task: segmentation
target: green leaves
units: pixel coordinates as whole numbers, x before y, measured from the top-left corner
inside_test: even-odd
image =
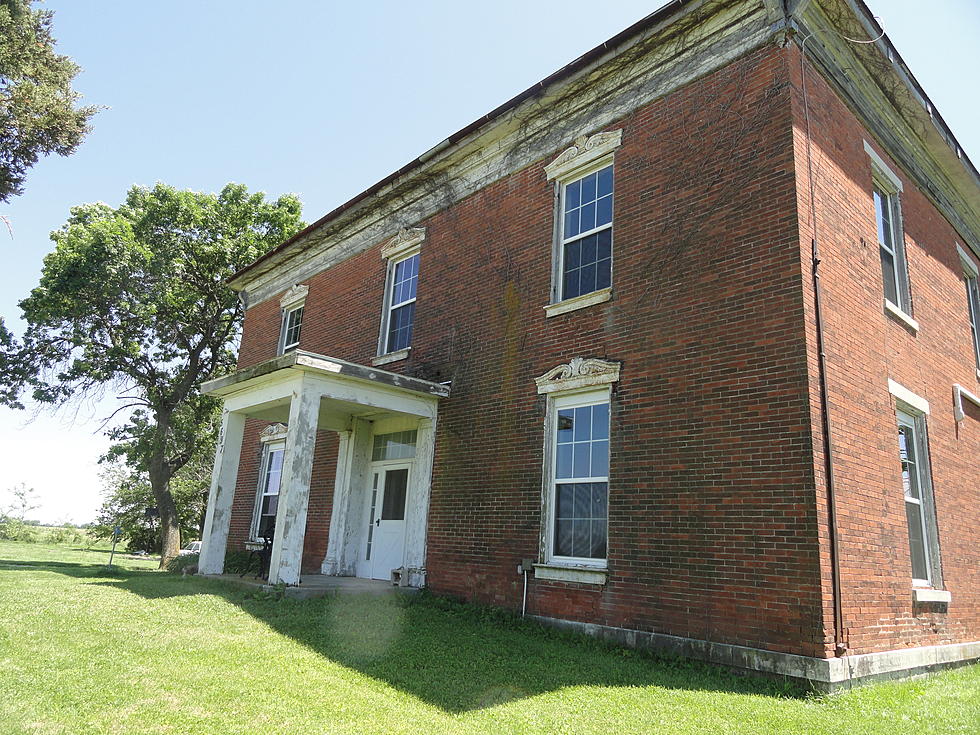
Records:
[[[98,108],[91,106],[75,107],[80,96],[70,85],[80,69],[69,57],[55,53],[51,32],[52,12],[48,10],[34,10],[29,0],[0,0],[0,132],[0,202],[5,202],[12,196],[22,193],[27,171],[37,162],[40,156],[50,154],[69,155],[75,150],[89,129],[88,122]]]

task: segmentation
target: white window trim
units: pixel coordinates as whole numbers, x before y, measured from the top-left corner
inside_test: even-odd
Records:
[[[425,241],[427,232],[426,228],[410,228],[401,230],[382,244],[381,251],[382,257],[387,263],[377,355],[372,360],[372,364],[376,366],[395,362],[407,358],[412,346],[394,351],[388,351],[388,329],[391,311],[395,308],[416,302],[415,298],[394,305],[390,303],[392,296],[395,267],[400,263],[420,253],[422,245]]]
[[[610,445],[614,428],[612,418],[612,386],[620,378],[620,364],[599,359],[574,358],[569,363],[557,366],[536,379],[537,393],[546,396],[547,405],[544,429],[542,480],[542,525],[540,532],[539,563],[535,565],[535,575],[542,579],[590,584],[605,584],[608,561],[608,494],[607,499],[607,559],[588,559],[555,556],[552,552],[554,539],[555,465],[557,418],[559,409],[606,402],[610,407]],[[610,487],[607,475],[607,494]]]
[[[549,304],[545,306],[546,316],[551,317],[610,300],[612,295],[612,286],[568,299],[562,299],[564,259],[564,200],[566,186],[601,169],[614,164],[614,152],[622,145],[622,129],[598,133],[590,136],[581,135],[577,138],[574,145],[565,150],[553,161],[545,167],[547,178],[555,183],[554,225],[552,255],[552,283]],[[613,227],[613,220],[607,224],[576,234],[575,239],[580,239]],[[613,219],[615,215],[615,182],[613,196]],[[611,251],[611,273],[615,259]]]
[[[298,346],[299,340],[289,344],[285,343],[287,326],[289,315],[299,309],[305,308],[305,303],[309,288],[306,284],[296,284],[285,292],[280,300],[281,314],[280,333],[277,348],[277,354],[282,355],[288,350]]]
[[[922,414],[913,414],[898,408],[896,414],[898,426],[905,426],[911,429],[913,442],[915,479],[919,494],[919,498],[903,497],[904,503],[917,505],[919,509],[918,513],[923,544],[923,551],[926,568],[926,578],[921,578],[912,577],[912,588],[932,588],[933,572],[932,548],[933,541],[927,517],[926,487],[924,472],[927,456],[922,456],[923,436],[920,435],[922,431]]]
[[[894,380],[888,378],[888,388],[891,395],[895,397],[900,409],[905,411],[914,415],[928,415],[930,412],[930,407],[928,401]]]
[[[262,501],[265,496],[266,476],[268,468],[269,457],[273,451],[285,450],[285,426],[281,424],[276,424],[264,430],[260,437],[262,452],[260,464],[259,478],[253,511],[253,516],[250,531],[250,540],[257,541],[265,541],[259,535],[259,524],[261,517]],[[280,494],[281,492],[281,477],[280,479]]]
[[[902,181],[891,169],[869,143],[865,139],[864,144],[864,150],[870,158],[875,169],[886,179],[885,183],[887,188],[891,188],[901,194],[904,190]]]

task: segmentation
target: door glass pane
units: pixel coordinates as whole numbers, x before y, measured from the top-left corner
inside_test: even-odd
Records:
[[[384,497],[382,507],[381,520],[404,520],[407,490],[408,469],[396,469],[385,472],[385,478]]]

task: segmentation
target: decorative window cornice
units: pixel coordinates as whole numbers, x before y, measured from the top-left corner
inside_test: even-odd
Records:
[[[576,357],[566,364],[559,365],[535,379],[538,394],[542,394],[610,384],[618,381],[620,376],[620,363],[594,358],[584,358]]]
[[[282,309],[287,310],[302,305],[306,298],[309,290],[308,286],[304,284],[296,284],[286,291],[280,299],[280,304]]]
[[[288,431],[287,426],[281,423],[276,423],[270,425],[263,429],[259,436],[260,443],[270,442],[274,441],[285,440]]]
[[[391,259],[408,253],[419,248],[426,237],[426,228],[421,227],[417,228],[403,228],[393,236],[384,241],[381,248],[381,254],[383,259]]]
[[[561,179],[609,155],[621,145],[622,139],[622,129],[612,131],[602,132],[589,136],[582,135],[575,139],[574,144],[563,152],[552,162],[544,167],[548,180]]]

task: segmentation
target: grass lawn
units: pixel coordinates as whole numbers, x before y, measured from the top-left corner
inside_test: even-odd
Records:
[[[777,683],[736,676],[709,666],[657,660],[425,596],[405,598],[334,597],[308,601],[276,600],[225,584],[155,571],[149,561],[123,558],[114,574],[106,571],[107,552],[0,541],[0,733],[193,733],[197,734],[450,733],[819,733],[888,734],[980,733],[980,666],[967,667],[908,682],[879,684],[832,697],[797,696]]]

